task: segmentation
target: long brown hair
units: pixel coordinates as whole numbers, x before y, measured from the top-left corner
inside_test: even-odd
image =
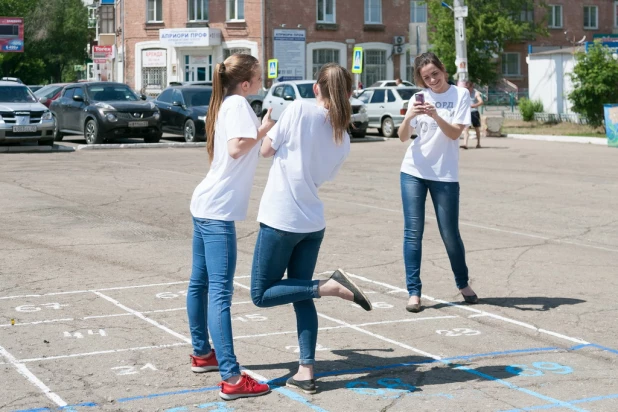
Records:
[[[425,66],[431,64],[435,66],[446,75],[447,74],[445,66],[435,54],[431,52],[427,52],[419,55],[415,57],[414,64],[414,80],[416,85],[423,88],[428,88],[423,79],[419,71]]]
[[[224,98],[230,90],[235,89],[238,84],[247,81],[251,82],[254,75],[259,68],[259,61],[254,57],[247,54],[239,54],[237,53],[230,56],[222,63],[216,64],[213,76],[213,80],[212,93],[207,113],[206,124],[207,149],[210,161],[212,162],[214,154],[215,126],[218,114]]]
[[[352,75],[348,70],[335,63],[329,63],[322,66],[318,75],[317,84],[326,107],[328,111],[328,116],[333,129],[335,142],[340,145],[343,140],[343,134],[347,129],[350,122],[352,109],[349,99],[352,91]]]

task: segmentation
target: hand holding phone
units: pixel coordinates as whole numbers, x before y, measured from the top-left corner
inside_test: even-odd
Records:
[[[419,104],[424,104],[425,102],[425,97],[423,93],[417,93],[415,96],[415,102]]]

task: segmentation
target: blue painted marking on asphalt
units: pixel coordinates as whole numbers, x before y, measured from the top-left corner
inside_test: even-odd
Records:
[[[138,396],[133,397],[121,398],[115,401],[120,403],[133,401],[137,400],[150,399],[160,397],[175,395],[204,392],[216,390],[220,389],[218,385],[213,387],[207,387],[195,389],[191,389],[160,393]]]
[[[528,389],[520,387],[504,380],[494,377],[465,366],[458,366],[454,368],[462,371],[476,375],[485,379],[499,383],[507,387],[530,395],[553,403],[566,408],[580,412],[587,412],[586,410],[578,408],[570,403],[546,396]]]
[[[515,412],[530,411],[550,409],[561,407],[562,405],[556,403],[541,405],[517,409],[503,410],[498,412]],[[584,403],[593,402],[610,399],[618,399],[618,394],[610,394],[612,395],[599,396],[580,399],[568,401],[568,403],[573,404],[577,404]]]
[[[563,349],[558,347],[546,347],[544,348],[536,348],[494,352],[457,356],[442,359],[441,361],[431,359],[423,361],[406,363],[401,363],[372,367],[343,370],[330,371],[315,374],[316,378],[345,374],[356,374],[426,364],[441,362],[447,363],[456,360],[467,360],[477,358],[506,355],[552,351]],[[117,402],[128,402],[138,400],[183,394],[204,392],[218,389],[218,387],[209,387],[207,388],[181,390],[177,391],[118,399]],[[66,410],[71,407],[97,407],[97,403],[84,403],[55,409],[45,408],[37,408],[18,410],[13,412],[47,412],[57,410]],[[570,351],[574,351],[585,348],[592,347],[618,355],[618,350],[595,344],[582,344],[566,349]],[[267,383],[275,385],[279,382],[286,379],[286,377],[282,377],[271,380]],[[556,407],[551,405],[563,406],[559,403],[553,403],[549,405],[538,406],[534,408]],[[618,395],[610,395],[607,399],[618,397]],[[288,390],[284,391],[299,396],[295,393]],[[591,401],[583,400],[580,402],[593,402]],[[605,397],[599,397],[599,399],[605,399]],[[518,410],[529,410],[527,409],[515,409]],[[309,402],[301,396],[304,401]],[[588,398],[596,400],[598,398]],[[276,391],[283,388],[277,388]]]
[[[287,397],[304,405],[317,412],[328,412],[328,411],[310,402],[305,398],[297,393],[291,390],[284,387],[280,387],[273,389],[276,391]]]

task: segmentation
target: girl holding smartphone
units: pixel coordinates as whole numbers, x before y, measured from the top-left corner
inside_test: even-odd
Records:
[[[470,125],[470,98],[467,90],[449,84],[445,67],[434,53],[428,52],[416,57],[414,67],[415,83],[424,90],[416,95],[409,107],[398,133],[401,142],[408,142],[415,128],[417,136],[410,145],[402,162],[400,178],[404,217],[404,260],[406,272],[406,282],[409,298],[406,309],[411,312],[418,312],[422,309],[420,299],[422,286],[420,275],[422,252],[422,241],[425,219],[425,204],[428,191],[431,195],[441,237],[445,245],[457,286],[466,303],[478,303],[478,297],[468,284],[469,277],[465,257],[465,251],[458,227],[459,213],[459,195],[460,191],[458,171],[459,149],[458,140],[465,127]]]

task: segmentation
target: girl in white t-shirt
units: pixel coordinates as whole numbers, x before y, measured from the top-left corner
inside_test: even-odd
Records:
[[[458,163],[459,157],[458,140],[465,127],[470,125],[470,95],[467,89],[449,85],[445,67],[435,54],[429,52],[416,56],[414,68],[415,83],[424,90],[410,100],[408,110],[398,133],[402,142],[409,140],[415,128],[417,136],[408,148],[401,167],[401,189],[404,217],[404,260],[406,272],[406,281],[409,299],[406,309],[411,312],[420,312],[421,286],[420,273],[422,250],[422,242],[425,220],[425,203],[428,190],[431,195],[440,233],[446,248],[457,286],[466,303],[478,303],[478,298],[468,283],[468,270],[465,259],[465,251],[458,227],[459,211],[459,192]]]
[[[247,54],[234,54],[216,66],[213,75],[213,90],[206,121],[207,150],[211,164],[207,175],[194,191],[190,207],[193,218],[193,263],[187,298],[187,309],[193,347],[192,368],[194,372],[220,371],[222,377],[220,396],[226,400],[261,395],[269,392],[269,385],[259,383],[249,376],[241,373],[234,351],[230,312],[233,290],[233,280],[237,257],[237,246],[235,221],[246,219],[250,193],[258,160],[259,143],[274,124],[270,119],[270,111],[265,116],[261,125],[245,96],[258,93],[261,83],[261,68],[257,59]],[[210,346],[208,330],[212,339],[214,349]]]
[[[342,270],[335,271],[329,280],[312,280],[325,229],[324,206],[318,195],[318,188],[327,181],[333,180],[350,151],[350,142],[347,130],[351,116],[350,98],[352,91],[352,77],[349,71],[339,65],[331,63],[323,66],[313,87],[317,102],[296,101],[285,110],[275,127],[268,133],[262,144],[261,152],[264,157],[274,156],[267,183],[259,208],[258,219],[260,227],[254,254],[251,284],[252,301],[259,307],[270,307],[292,303],[296,314],[300,356],[299,371],[287,381],[287,386],[298,388],[307,393],[316,393],[313,371],[318,327],[317,314],[313,300],[322,296],[335,296],[356,302],[367,311],[372,309],[370,301]],[[287,279],[283,278],[287,269]]]

